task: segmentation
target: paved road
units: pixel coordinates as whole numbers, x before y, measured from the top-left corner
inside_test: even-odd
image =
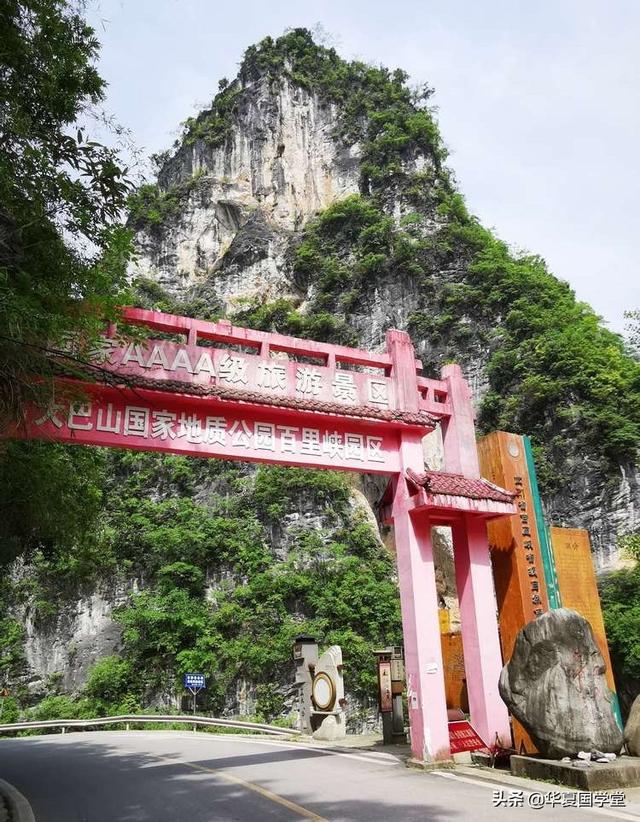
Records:
[[[574,822],[594,822],[606,818],[632,818],[623,812],[566,808],[493,808],[493,786],[468,777],[409,771],[391,756],[347,750],[335,755],[308,745],[180,732],[138,732],[94,732],[0,741],[0,777],[13,784],[30,802],[38,822],[232,822],[290,822],[307,819],[317,822],[411,822],[472,820],[476,822],[547,820]]]

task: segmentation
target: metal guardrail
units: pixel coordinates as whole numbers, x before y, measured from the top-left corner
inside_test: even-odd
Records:
[[[239,720],[216,718],[194,715],[151,715],[124,715],[85,719],[62,719],[18,722],[6,724],[0,724],[0,734],[26,730],[61,729],[63,734],[67,729],[82,729],[117,724],[124,724],[127,731],[132,724],[158,723],[167,724],[177,723],[195,726],[213,726],[234,728],[274,735],[300,735],[300,729],[286,728],[261,723],[243,722]]]

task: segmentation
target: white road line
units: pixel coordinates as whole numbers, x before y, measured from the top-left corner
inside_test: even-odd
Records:
[[[156,731],[149,731],[148,734],[161,735],[165,738],[179,738],[207,742],[211,740],[226,741],[304,751],[311,751],[326,756],[336,756],[366,762],[370,764],[389,764],[398,765],[402,764],[395,756],[383,752],[357,753],[327,749],[311,745],[301,745],[295,742],[279,741],[265,741],[253,738],[247,738],[242,735],[228,734],[199,734],[187,735],[182,732]],[[146,732],[134,731],[136,732],[110,731],[109,734],[131,737]]]
[[[159,762],[169,763],[200,772],[208,773],[253,792],[276,804],[283,806],[292,811],[302,818],[312,820],[312,822],[330,822],[325,818],[303,806],[254,782],[250,782],[223,769],[214,769],[191,762],[176,762],[168,757],[152,754],[150,755]]]

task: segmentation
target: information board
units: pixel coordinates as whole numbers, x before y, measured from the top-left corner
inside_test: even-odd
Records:
[[[183,680],[184,686],[190,690],[203,690],[206,686],[206,676],[202,673],[184,673]]]

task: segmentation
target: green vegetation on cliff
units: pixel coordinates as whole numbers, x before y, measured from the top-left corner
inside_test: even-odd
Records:
[[[170,464],[158,456],[133,454],[119,456],[120,473],[112,488],[109,522],[113,535],[112,549],[119,567],[148,582],[116,616],[124,627],[124,656],[130,663],[137,696],[142,703],[150,691],[180,692],[179,675],[188,670],[204,670],[210,678],[206,698],[209,708],[220,711],[240,678],[259,686],[257,711],[268,719],[280,712],[264,700],[283,700],[277,683],[291,678],[291,646],[298,633],[313,633],[323,645],[336,642],[344,646],[349,689],[358,696],[371,695],[374,685],[371,652],[376,643],[399,640],[399,605],[392,559],[362,515],[351,508],[347,478],[333,473],[262,467],[255,473],[239,465],[174,458]],[[309,512],[314,524],[286,524],[286,515],[293,510]],[[275,557],[276,545],[283,555]]]
[[[171,186],[166,190],[161,190],[157,184],[145,183],[129,196],[127,203],[130,226],[138,228],[145,227],[153,229],[166,224],[168,220],[178,218],[189,196],[203,176],[202,172],[195,174],[185,182]]]
[[[468,348],[480,346],[485,350],[489,389],[480,406],[479,430],[505,429],[529,434],[535,443],[545,490],[552,490],[565,480],[566,446],[585,448],[600,460],[605,472],[621,461],[635,462],[640,442],[640,363],[629,355],[621,338],[604,328],[590,306],[577,302],[569,286],[552,275],[539,257],[512,254],[507,246],[469,216],[457,197],[436,232],[423,231],[424,215],[411,211],[397,224],[374,199],[354,195],[330,207],[306,227],[294,256],[294,278],[310,290],[312,298],[304,316],[283,301],[263,304],[239,313],[234,319],[244,324],[338,342],[355,340],[359,313],[366,315],[373,288],[386,281],[401,280],[417,290],[425,307],[409,316],[409,330],[419,349],[426,343],[425,367],[433,374],[443,362],[463,359]],[[443,282],[442,270],[451,272]]]
[[[640,691],[640,567],[637,549],[635,555],[635,567],[621,570],[606,576],[601,580],[599,587],[607,637],[623,713],[626,717],[634,699]],[[640,534],[636,533],[632,538],[637,548],[640,543]]]
[[[202,113],[194,118],[189,118],[184,125],[185,129],[183,138],[185,143],[191,144],[198,140],[203,140],[207,145],[214,147],[223,143],[231,127],[233,113],[239,101],[241,90],[238,83],[229,84],[223,79],[219,85],[219,93],[213,100],[211,109]]]
[[[447,156],[437,126],[426,103],[432,92],[427,86],[412,91],[407,85],[408,74],[398,68],[393,72],[383,67],[375,67],[359,61],[346,62],[334,49],[316,44],[311,33],[305,29],[294,29],[276,40],[268,37],[246,51],[240,69],[240,79],[246,84],[265,78],[275,84],[285,78],[293,84],[314,92],[337,106],[337,125],[335,136],[346,144],[360,143],[362,150],[362,185],[365,190],[378,189],[405,175],[402,159],[412,153],[421,153],[431,158],[437,169]]]
[[[254,687],[254,711],[267,720],[281,713],[285,697],[280,682],[293,681],[292,642],[299,633],[312,633],[323,646],[336,643],[343,647],[348,690],[358,698],[372,697],[376,687],[372,650],[381,644],[401,642],[399,603],[393,559],[362,512],[352,506],[350,485],[345,475],[329,472],[262,467],[255,472],[239,464],[129,452],[110,455],[104,490],[106,504],[101,549],[83,575],[84,584],[114,574],[139,580],[139,590],[114,613],[124,632],[121,656],[100,660],[93,669],[76,710],[90,712],[133,710],[148,706],[149,701],[183,694],[181,675],[188,670],[202,670],[209,679],[201,706],[218,714],[235,699],[236,686],[243,681]],[[41,558],[29,589],[40,625],[54,618],[63,601],[70,568],[63,562]],[[20,666],[21,627],[10,619],[0,623],[5,649],[0,668],[17,672]],[[53,712],[70,705],[57,699],[49,704]],[[48,696],[59,696],[55,682]]]
[[[621,338],[605,329],[590,307],[577,301],[569,286],[552,275],[540,257],[515,253],[470,215],[443,162],[447,154],[428,105],[429,89],[413,92],[407,85],[407,74],[344,60],[332,49],[316,44],[308,31],[296,28],[277,39],[267,38],[246,50],[238,77],[249,95],[253,84],[265,79],[275,87],[284,80],[316,93],[336,106],[336,140],[361,144],[361,194],[334,204],[304,228],[294,254],[294,280],[311,293],[311,302],[303,315],[285,300],[248,306],[234,315],[234,322],[324,340],[352,343],[358,339],[358,312],[365,313],[378,283],[395,279],[416,295],[419,308],[409,319],[409,329],[431,372],[450,359],[464,360],[469,350],[482,351],[490,388],[480,408],[480,430],[502,428],[530,434],[536,446],[544,489],[553,490],[566,481],[566,447],[588,450],[606,474],[620,462],[635,463],[640,442],[640,363],[629,355]],[[221,102],[228,130],[234,124],[230,108]],[[226,101],[233,86],[224,85],[217,99]],[[401,218],[389,212],[392,204],[400,205]]]

